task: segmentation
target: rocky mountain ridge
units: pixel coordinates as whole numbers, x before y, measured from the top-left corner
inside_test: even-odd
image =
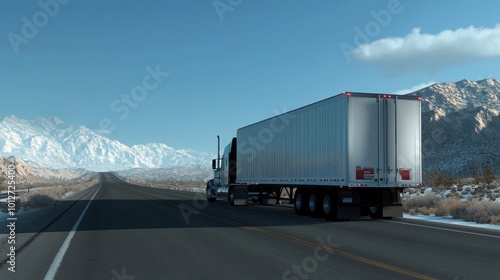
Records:
[[[422,97],[422,138],[423,144],[422,148],[424,172],[436,169],[444,169],[451,170],[454,176],[469,176],[471,168],[482,169],[487,166],[491,167],[495,173],[500,174],[500,81],[491,78],[477,81],[462,80],[455,83],[437,83],[409,94]]]

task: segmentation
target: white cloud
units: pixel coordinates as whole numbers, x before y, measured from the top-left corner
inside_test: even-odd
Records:
[[[413,92],[432,85],[436,83],[437,82],[432,81],[431,82],[423,83],[416,85],[406,89],[398,90],[390,94],[397,95],[412,93]]]
[[[455,30],[445,30],[437,34],[425,34],[418,28],[413,29],[409,34],[404,37],[387,38],[374,41],[368,44],[361,45],[352,52],[354,58],[363,61],[379,64],[384,67],[393,75],[406,72],[417,71],[423,71],[429,73],[433,73],[444,68],[467,63],[473,61],[488,58],[500,57],[500,23],[493,28],[477,28],[472,26]]]

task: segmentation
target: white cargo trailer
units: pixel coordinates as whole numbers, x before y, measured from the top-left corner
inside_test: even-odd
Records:
[[[226,148],[221,159],[213,161],[214,179],[207,182],[207,199],[214,202],[217,196],[230,200],[231,205],[246,204],[250,198],[262,202],[272,197],[278,204],[283,189],[292,197],[296,213],[300,215],[323,216],[328,219],[346,219],[367,215],[376,218],[402,216],[401,192],[403,188],[419,186],[421,182],[421,97],[382,94],[355,93],[347,92],[259,122],[239,129],[237,135]]]

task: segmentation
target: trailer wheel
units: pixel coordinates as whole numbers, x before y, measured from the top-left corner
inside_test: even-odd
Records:
[[[382,219],[383,215],[382,211],[382,207],[380,206],[372,206],[368,208],[369,212],[369,214],[370,218],[375,219]]]
[[[310,193],[308,202],[309,210],[309,215],[312,217],[319,217],[323,216],[322,204],[323,198],[320,192],[318,191],[314,191]]]
[[[234,193],[233,188],[229,188],[228,199],[229,202],[231,206],[234,206]]]
[[[322,209],[324,214],[324,218],[327,220],[336,220],[338,219],[337,214],[337,208],[335,196],[331,193],[327,193],[324,197],[323,200]]]
[[[308,206],[307,208],[308,202],[308,197],[306,193],[302,190],[301,189],[297,189],[295,193],[294,200],[294,208],[297,215],[307,215],[308,213]]]
[[[216,201],[216,197],[214,197],[213,198],[212,193],[209,183],[207,183],[206,192],[206,196],[208,201],[210,202],[214,202]]]

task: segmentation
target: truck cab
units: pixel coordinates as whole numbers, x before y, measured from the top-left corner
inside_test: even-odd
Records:
[[[206,192],[208,201],[213,202],[215,201],[217,197],[226,198],[230,200],[229,193],[230,195],[230,185],[235,183],[236,177],[236,138],[233,138],[231,142],[226,146],[221,157],[218,154],[218,159],[212,159],[212,168],[214,171],[214,179],[208,181],[207,183]]]

